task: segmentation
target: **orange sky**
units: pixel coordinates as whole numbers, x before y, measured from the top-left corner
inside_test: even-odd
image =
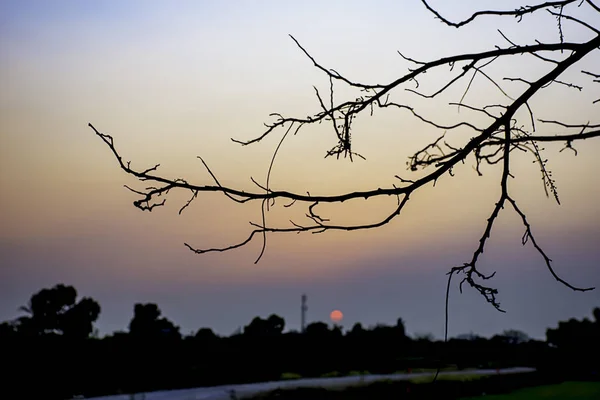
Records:
[[[10,318],[31,293],[58,280],[77,282],[81,292],[94,292],[105,300],[109,289],[99,289],[91,276],[110,282],[132,282],[122,302],[143,298],[155,302],[163,289],[131,288],[148,282],[169,282],[176,294],[178,285],[249,285],[261,283],[276,289],[296,281],[340,285],[366,269],[388,268],[377,264],[383,258],[407,260],[396,268],[407,276],[436,273],[442,280],[447,269],[469,259],[499,192],[499,169],[486,167],[484,177],[476,176],[471,162],[456,170],[457,177],[441,179],[435,188],[427,187],[415,194],[399,219],[379,231],[271,237],[264,260],[257,266],[252,264],[259,250],[260,242],[229,254],[194,256],[183,247],[183,241],[199,247],[220,246],[243,239],[250,231],[248,220],[258,221],[260,203],[238,206],[215,194],[203,196],[180,217],[176,213],[188,194],[174,195],[166,207],[150,214],[132,208],[134,197],[123,185],[141,186],[121,172],[106,146],[86,126],[89,121],[100,130],[113,135],[120,153],[141,170],[160,161],[164,175],[182,177],[201,184],[211,180],[196,157],[201,154],[224,184],[252,189],[251,176],[261,181],[282,131],[256,145],[241,148],[229,139],[258,136],[271,111],[304,116],[318,110],[312,84],[325,91],[329,84],[286,35],[292,33],[320,62],[355,79],[383,83],[406,71],[408,64],[397,55],[396,49],[418,59],[430,59],[466,49],[479,51],[503,43],[495,28],[503,28],[521,42],[557,40],[553,22],[533,16],[528,25],[496,20],[498,27],[483,21],[463,30],[448,29],[432,18],[417,0],[401,6],[391,1],[344,3],[344,16],[339,13],[340,2],[302,4],[266,2],[257,7],[235,1],[230,8],[218,2],[184,2],[177,6],[158,2],[111,2],[86,6],[60,0],[52,10],[42,2],[3,3],[0,45],[0,186],[0,239],[2,246],[0,278],[11,291],[2,301],[1,317]],[[371,118],[357,119],[354,135],[354,148],[368,159],[352,163],[322,158],[336,138],[327,126],[307,129],[283,143],[272,176],[272,188],[332,194],[349,190],[392,186],[395,173],[408,178],[406,158],[439,134],[404,112],[381,111]],[[545,197],[538,167],[528,157],[516,156],[511,190],[530,218],[540,242],[576,245],[567,238],[571,233],[584,242],[597,239],[600,216],[599,140],[577,144],[578,157],[556,145],[544,146],[563,203],[560,207]],[[589,101],[598,97],[598,87],[587,85],[583,93],[550,87],[531,102],[537,117],[597,122],[598,107]],[[463,118],[483,123],[479,116],[444,105],[461,97],[465,82],[438,102],[428,103],[400,90],[395,100],[409,102],[430,118],[448,122]],[[345,221],[363,221],[382,216],[396,202],[394,198],[355,201],[331,213]],[[523,229],[513,214],[502,215],[490,245],[505,249],[518,243]],[[496,67],[495,73],[538,75],[549,68],[521,58]],[[501,99],[489,83],[479,79],[464,101],[473,104]],[[268,215],[273,224],[288,221],[287,211],[300,220],[305,211],[278,208]],[[569,24],[566,37],[577,41],[587,33]],[[600,298],[592,293],[575,312],[591,308]],[[585,248],[587,264],[600,257],[597,248]],[[441,76],[433,74],[423,89],[439,87]],[[448,136],[458,145],[471,134],[464,131]],[[578,74],[579,66],[566,76],[579,83],[590,81]],[[466,2],[452,16],[466,16],[473,7]],[[47,261],[47,267],[26,265],[28,257]],[[507,83],[510,93],[518,96],[524,86]],[[229,327],[236,322],[222,322],[217,318],[205,323]],[[256,309],[234,316],[242,320],[250,313],[271,312]],[[112,318],[109,331],[126,317]],[[326,304],[321,319],[331,309],[342,305]],[[600,65],[597,53],[586,65]],[[436,286],[422,287],[424,292],[440,289]],[[551,126],[545,133],[562,133]],[[596,271],[584,276],[599,279]],[[397,320],[389,313],[381,319]],[[539,273],[546,273],[538,259]],[[355,318],[369,319],[367,312]]]

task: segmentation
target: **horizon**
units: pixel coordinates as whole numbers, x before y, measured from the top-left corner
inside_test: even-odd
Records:
[[[301,333],[301,324],[292,323],[290,328],[290,321],[302,321],[301,312],[298,312],[297,318],[289,318],[285,315],[281,315],[274,313],[261,313],[254,316],[249,320],[239,324],[234,330],[228,333],[221,332],[208,325],[203,325],[191,330],[187,332],[183,331],[178,323],[163,312],[158,303],[157,305],[161,313],[161,317],[166,318],[179,328],[182,336],[193,336],[201,329],[209,328],[218,336],[223,337],[227,337],[243,333],[246,326],[256,317],[265,319],[272,315],[276,315],[282,317],[285,322],[283,333]],[[356,324],[360,324],[363,329],[371,330],[371,329],[382,326],[395,326],[398,320],[390,321],[377,321],[373,323],[367,324],[360,321],[355,321],[351,324],[344,324],[345,313],[340,321],[331,320],[331,312],[329,319],[315,319],[307,318],[306,325],[307,326],[313,323],[324,323],[331,329],[335,327],[339,328],[343,334],[349,333]],[[507,327],[496,332],[485,334],[473,331],[467,331],[448,336],[448,339],[457,339],[463,336],[473,335],[479,338],[490,339],[494,336],[502,334],[507,331],[514,329]],[[414,339],[421,337],[429,336],[435,341],[443,341],[443,335],[440,337],[431,332],[417,331],[412,331],[404,318],[400,317],[403,322],[407,337]],[[123,328],[110,331],[100,331],[94,323],[96,337],[102,339],[120,333],[127,333],[129,330],[129,322]],[[543,336],[536,337],[525,331],[517,329],[515,330],[525,333],[531,340],[547,341],[545,330]],[[589,313],[581,318],[571,317],[565,318],[565,321],[572,319],[590,319],[593,309]],[[547,329],[555,329],[561,321],[557,321],[552,325],[545,328]],[[87,296],[78,292],[77,300],[79,300]],[[132,313],[131,318],[133,318],[133,309],[135,305],[131,306]],[[102,315],[102,304],[100,304],[101,309],[100,318]],[[4,321],[0,322],[10,322],[10,320]],[[154,303],[150,301],[147,303]],[[49,289],[49,287],[43,289]]]
[[[378,322],[368,325],[364,324],[360,321],[356,321],[351,325],[344,325],[343,320],[343,316],[338,320],[334,320],[331,315],[335,312],[341,310],[332,310],[329,320],[315,320],[307,319],[306,326],[316,323],[323,323],[327,325],[329,329],[339,328],[341,333],[345,335],[352,331],[356,325],[360,325],[362,329],[369,330],[379,327],[392,327],[397,325],[398,321],[392,323],[384,322]],[[524,333],[531,340],[536,340],[547,341],[546,335],[542,338],[530,336],[528,332],[507,328],[495,333],[484,335],[471,331],[462,333],[452,336],[448,336],[448,340],[453,339],[464,339],[464,337],[473,337],[485,339],[491,339],[495,336],[500,336],[509,331],[516,331]],[[219,337],[229,337],[244,333],[245,329],[252,320],[250,320],[241,324],[229,334],[225,334],[215,331],[211,326],[202,326],[187,333],[180,331],[182,337],[193,336],[200,330],[208,328]],[[444,341],[443,337],[437,337],[430,332],[411,332],[410,334],[405,320],[400,318],[406,331],[406,336],[414,340],[421,338],[426,337],[433,341]],[[285,323],[282,333],[302,333],[302,328],[289,328],[289,321],[286,317],[273,313],[265,313],[254,316],[252,319],[257,318],[266,319],[273,315],[283,318]],[[116,334],[126,333],[130,330],[128,325],[122,329],[118,329],[111,332],[105,332],[101,335],[96,327],[93,336],[99,339],[110,337]],[[160,310],[160,305],[157,306],[161,312],[160,318],[165,318],[174,324],[175,327],[180,328],[176,321],[172,320]],[[552,326],[548,326],[547,329],[556,329],[560,322],[567,322],[566,321],[558,321]],[[582,320],[589,320],[593,313],[591,309],[589,315],[584,317]],[[87,296],[77,295],[79,300]],[[302,320],[301,315],[297,319]],[[9,321],[0,321],[1,322],[11,322]],[[570,321],[573,317],[567,319]]]
[[[196,255],[183,246],[222,246],[243,240],[260,216],[260,204],[234,204],[218,193],[203,195],[180,216],[177,212],[188,199],[188,193],[171,194],[165,207],[147,213],[131,206],[136,197],[123,186],[144,187],[119,170],[113,155],[86,124],[112,135],[122,156],[140,170],[161,163],[161,173],[207,184],[211,180],[196,157],[202,156],[223,184],[247,190],[255,188],[249,177],[263,179],[281,135],[244,147],[230,141],[260,136],[271,112],[303,116],[319,110],[312,85],[327,91],[329,82],[287,35],[292,34],[317,61],[356,80],[379,83],[391,81],[411,67],[397,52],[428,61],[460,52],[481,51],[505,44],[497,28],[521,43],[557,41],[554,17],[535,14],[519,25],[514,19],[485,19],[457,30],[443,25],[419,2],[341,2],[289,4],[270,0],[254,5],[241,1],[184,1],[176,3],[110,0],[100,3],[25,1],[0,3],[0,135],[0,186],[0,321],[14,319],[33,293],[61,282],[75,287],[80,297],[92,297],[103,307],[96,326],[102,334],[127,328],[135,304],[152,302],[185,333],[206,326],[225,336],[265,311],[284,317],[288,330],[300,326],[300,295],[308,294],[308,321],[325,321],[334,308],[344,312],[343,325],[405,322],[408,335],[429,333],[443,338],[447,271],[470,260],[500,191],[498,166],[484,166],[482,178],[473,169],[473,160],[415,194],[399,218],[379,229],[360,232],[288,235],[270,235],[263,260],[254,265],[262,243],[254,242],[232,252]],[[531,244],[520,245],[524,229],[517,215],[507,209],[501,213],[480,261],[483,273],[498,272],[491,282],[506,313],[499,313],[470,287],[459,293],[459,279],[453,280],[450,295],[449,337],[472,332],[486,337],[508,329],[522,330],[532,338],[545,338],[545,330],[568,318],[586,318],[600,302],[600,173],[600,140],[590,139],[575,145],[579,155],[561,149],[563,144],[547,144],[543,153],[557,185],[562,205],[546,197],[539,169],[527,155],[515,154],[511,192],[530,220],[536,239],[549,255],[558,274],[572,284],[598,287],[591,292],[577,293],[556,282]],[[439,134],[421,125],[407,113],[377,110],[374,117],[356,119],[352,143],[367,161],[333,160],[322,156],[336,142],[332,132],[319,127],[303,130],[283,144],[271,176],[273,188],[325,194],[390,186],[397,175],[413,177],[406,169],[406,158]],[[553,85],[531,102],[538,118],[550,117],[585,122],[598,115],[594,87],[577,94]],[[353,222],[380,216],[384,207],[397,201],[392,198],[352,202],[341,207],[322,206],[334,218]],[[483,117],[453,108],[431,107],[412,96],[405,100],[433,119],[481,121]],[[478,79],[466,102],[497,96],[493,85]],[[469,14],[482,2],[470,1],[440,10],[454,20]],[[508,72],[535,76],[546,67],[518,60]],[[587,65],[600,65],[597,54],[565,74],[572,82],[583,82],[577,73]],[[587,34],[581,27],[565,23],[565,37],[575,42]],[[270,221],[287,221],[287,215],[274,207]],[[424,87],[431,89],[442,82],[434,73]],[[456,102],[465,90],[462,85],[448,95]],[[301,219],[306,211],[299,208],[291,217]],[[555,128],[540,127],[540,132],[558,133]],[[510,86],[511,94],[520,93],[522,86]],[[464,132],[452,137],[458,144]],[[338,98],[348,94],[340,88]]]

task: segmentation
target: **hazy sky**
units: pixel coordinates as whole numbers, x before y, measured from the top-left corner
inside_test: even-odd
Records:
[[[497,28],[521,44],[558,41],[556,23],[550,15],[528,17],[520,24],[489,17],[460,30],[447,27],[432,17],[419,1],[150,1],[16,1],[0,2],[0,321],[14,318],[33,292],[62,282],[99,301],[103,310],[97,324],[102,334],[127,328],[135,302],[153,302],[186,333],[206,325],[225,335],[259,315],[281,314],[291,329],[299,328],[300,294],[308,294],[309,320],[326,320],[334,307],[345,312],[343,325],[406,322],[409,334],[429,332],[442,337],[446,271],[469,260],[499,193],[499,168],[486,167],[482,178],[473,171],[473,159],[436,183],[417,192],[400,217],[378,231],[270,236],[266,255],[254,266],[260,241],[230,253],[194,255],[183,246],[184,241],[198,247],[221,246],[243,240],[260,214],[260,203],[239,206],[216,194],[203,195],[181,217],[176,213],[189,194],[175,192],[165,207],[149,213],[137,210],[130,203],[137,198],[122,186],[144,187],[121,172],[108,149],[87,126],[88,122],[114,136],[117,149],[140,170],[160,162],[163,174],[205,184],[211,180],[196,157],[201,154],[224,184],[251,189],[251,176],[263,182],[270,157],[283,131],[254,146],[240,147],[229,139],[259,136],[272,111],[303,117],[319,110],[312,85],[325,92],[329,83],[287,36],[292,33],[320,62],[356,80],[378,83],[389,82],[411,67],[396,51],[425,61],[463,51],[480,51],[506,45]],[[545,146],[544,154],[557,183],[562,206],[545,197],[540,172],[529,156],[516,155],[509,188],[532,222],[537,239],[554,261],[557,272],[575,285],[600,286],[600,159],[600,140],[578,143],[578,157],[556,145]],[[554,281],[537,252],[520,244],[523,229],[514,213],[504,210],[479,265],[484,272],[498,271],[491,283],[500,290],[499,299],[507,314],[499,314],[469,287],[462,295],[452,286],[450,335],[474,331],[486,336],[512,327],[542,338],[546,328],[565,318],[588,316],[600,302],[600,290],[576,294]],[[283,143],[272,177],[272,188],[334,194],[345,190],[392,186],[395,173],[408,178],[406,158],[441,133],[417,122],[408,112],[384,110],[356,120],[353,145],[368,161],[322,159],[326,151],[336,143],[334,135],[325,125],[305,130]],[[538,118],[562,118],[567,122],[598,122],[598,106],[590,104],[600,93],[578,70],[600,64],[597,54],[566,73],[571,82],[585,85],[583,92],[553,86],[539,93],[531,104]],[[400,88],[394,100],[411,104],[424,116],[446,122],[468,119],[478,124],[486,121],[478,114],[446,105],[459,100],[466,86],[466,80],[437,102],[424,101]],[[365,221],[380,217],[396,203],[396,198],[352,202],[340,209],[324,206],[321,211],[345,221]],[[488,69],[495,76],[539,77],[550,67],[526,56]],[[464,102],[475,105],[506,101],[489,82],[478,76]],[[444,1],[431,2],[455,20],[496,1],[464,1],[452,10]],[[290,209],[278,206],[268,216],[271,223],[286,223],[290,215],[299,222],[306,210],[300,206]],[[449,75],[433,73],[419,82],[425,92],[435,91]],[[568,41],[585,40],[589,33],[567,22],[562,26]],[[447,136],[457,147],[473,134],[462,130]],[[524,90],[523,84],[504,82],[507,92],[516,97]],[[538,127],[547,133],[565,133],[554,127]],[[339,98],[358,95],[340,88]],[[505,1],[508,10],[520,2]],[[599,27],[598,16],[587,20]]]

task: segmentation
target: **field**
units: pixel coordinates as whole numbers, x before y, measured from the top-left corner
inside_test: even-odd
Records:
[[[361,386],[330,388],[314,388],[280,389],[258,395],[252,398],[258,400],[303,400],[308,398],[318,400],[380,400],[392,398],[403,399],[419,399],[442,398],[458,400],[501,400],[572,399],[579,400],[596,399],[600,400],[600,382],[576,381],[561,382],[538,373],[503,375],[485,375],[471,374],[467,371],[464,373],[440,376],[436,383],[431,383],[432,376],[412,378],[406,381],[382,381]]]
[[[600,382],[564,382],[560,384],[541,386],[537,387],[522,389],[513,392],[509,394],[497,395],[492,395],[463,398],[463,400],[525,400],[552,399],[595,400],[600,399]]]

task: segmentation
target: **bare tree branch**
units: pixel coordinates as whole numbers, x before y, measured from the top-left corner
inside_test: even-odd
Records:
[[[192,183],[180,178],[169,178],[158,173],[160,163],[146,169],[134,169],[129,161],[125,162],[115,146],[113,137],[99,131],[90,123],[89,127],[108,146],[122,171],[140,180],[153,182],[143,190],[127,188],[140,197],[132,203],[139,209],[149,211],[164,204],[171,189],[189,191],[192,197],[179,209],[179,214],[189,207],[196,198],[206,192],[220,192],[236,203],[261,201],[261,222],[250,222],[251,231],[244,240],[227,246],[202,248],[185,243],[190,250],[198,254],[228,251],[245,246],[256,237],[262,237],[262,247],[255,262],[259,261],[265,252],[268,235],[278,233],[323,233],[329,231],[351,231],[379,228],[397,218],[413,194],[426,185],[435,184],[444,174],[453,175],[455,166],[474,158],[476,172],[482,176],[481,165],[497,165],[503,169],[500,181],[501,193],[491,212],[477,246],[469,261],[450,270],[448,284],[454,274],[464,274],[459,289],[466,283],[477,291],[498,310],[503,312],[497,297],[498,291],[485,283],[496,274],[486,275],[480,272],[479,264],[495,222],[506,204],[510,203],[525,225],[524,245],[529,240],[542,257],[551,275],[559,282],[573,290],[586,291],[593,288],[580,288],[565,281],[555,273],[549,257],[533,237],[531,225],[511,195],[509,182],[514,173],[511,169],[511,152],[520,151],[531,154],[539,165],[545,191],[559,201],[557,188],[538,143],[560,142],[578,154],[572,143],[600,136],[600,123],[568,123],[558,120],[536,119],[543,124],[556,126],[564,132],[554,135],[536,134],[536,120],[530,101],[551,84],[576,93],[585,90],[583,85],[568,82],[563,76],[566,71],[600,48],[600,31],[588,23],[570,15],[565,11],[584,5],[582,1],[551,1],[520,7],[514,10],[479,10],[463,21],[451,22],[423,0],[425,7],[445,24],[459,28],[483,16],[514,17],[519,21],[526,15],[545,10],[555,17],[558,24],[559,42],[519,45],[500,32],[510,47],[475,53],[456,54],[431,61],[416,60],[398,52],[403,59],[413,64],[414,69],[388,83],[369,83],[357,82],[321,64],[291,35],[293,42],[318,70],[324,72],[329,82],[328,95],[314,87],[318,111],[309,117],[288,117],[278,113],[269,114],[274,119],[261,134],[249,140],[231,140],[244,146],[257,143],[280,128],[285,131],[273,153],[264,184],[250,178],[258,189],[247,191],[222,185],[203,158],[198,157],[210,176],[209,182]],[[271,175],[280,148],[291,131],[296,135],[301,128],[325,122],[330,123],[337,143],[325,152],[325,157],[364,158],[352,148],[353,121],[366,111],[372,117],[375,109],[401,110],[429,128],[441,131],[439,137],[410,156],[407,163],[409,171],[428,169],[426,174],[417,179],[406,179],[395,176],[387,187],[325,195],[302,193],[272,188]],[[483,117],[485,124],[461,120],[457,122],[443,123],[425,115],[414,106],[395,101],[390,98],[400,89],[430,101],[460,82],[466,86],[461,98],[449,104],[477,113]],[[355,199],[367,199],[383,196],[397,196],[396,204],[389,209],[385,218],[362,224],[334,223],[317,211],[322,203],[336,204]],[[514,55],[530,55],[550,67],[536,78],[497,76],[487,67],[498,60],[512,60]],[[481,75],[501,93],[506,104],[467,105],[463,102],[477,75]],[[304,221],[294,221],[281,225],[268,225],[266,216],[276,199],[285,199],[284,208],[305,206]],[[427,73],[442,66],[450,66],[450,76],[438,89],[427,94],[420,92],[418,79],[426,79]],[[595,35],[587,41],[569,42],[564,40],[562,20],[571,21],[587,28]],[[360,91],[358,98],[340,101],[334,96],[336,83]],[[452,132],[465,129],[473,133],[474,137],[457,144]],[[519,110],[526,111],[526,126],[531,125],[531,131],[516,120]],[[520,94],[511,96],[503,85],[521,88]],[[584,75],[592,77],[595,84],[600,81],[600,74],[581,70]],[[600,11],[592,1],[586,1],[590,11]],[[417,86],[408,88],[402,86],[409,83]]]
[[[490,10],[478,11],[474,13],[468,18],[462,21],[456,23],[450,21],[443,17],[433,8],[429,5],[427,1],[421,0],[427,9],[431,12],[439,19],[446,24],[453,27],[459,28],[471,22],[481,16],[512,16],[516,17],[520,20],[524,15],[533,13],[539,10],[546,9],[553,7],[563,7],[571,3],[573,3],[577,0],[571,0],[548,2],[542,3],[532,6],[523,6],[515,10],[501,11]]]

